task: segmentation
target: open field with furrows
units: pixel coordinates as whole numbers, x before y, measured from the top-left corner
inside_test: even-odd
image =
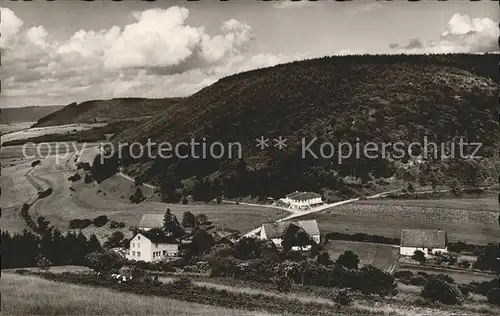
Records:
[[[43,127],[31,128],[15,131],[2,136],[2,143],[15,140],[20,140],[52,134],[64,134],[78,131],[87,130],[96,127],[101,127],[106,125],[106,123],[98,123],[94,124],[70,124],[64,125]]]
[[[460,209],[436,207],[428,207],[375,204],[346,204],[321,213],[306,215],[297,219],[317,219],[321,233],[336,232],[352,234],[357,233],[362,233],[390,237],[400,237],[400,232],[402,228],[425,229],[442,229],[447,231],[449,242],[463,241],[468,243],[481,245],[493,242],[497,242],[500,237],[497,220],[499,212],[489,211],[479,211],[467,209]],[[438,206],[440,201],[435,201]]]
[[[497,193],[491,192],[489,198],[480,198],[476,199],[470,198],[445,199],[433,200],[412,200],[382,199],[363,200],[355,202],[355,204],[372,205],[386,205],[390,206],[395,205],[421,207],[429,207],[451,209],[459,209],[479,211],[497,211],[498,213],[499,208],[497,200]]]
[[[52,194],[35,202],[29,210],[30,215],[35,219],[39,216],[43,216],[59,229],[66,230],[71,219],[92,219],[99,215],[106,215],[112,220],[126,223],[127,228],[123,229],[124,234],[128,232],[128,226],[137,226],[143,213],[154,213],[163,214],[168,207],[181,221],[183,212],[190,211],[194,214],[205,213],[217,226],[235,229],[245,232],[267,221],[273,220],[284,216],[284,211],[251,206],[237,205],[186,205],[157,203],[148,201],[138,204],[132,204],[128,202],[128,197],[136,190],[133,182],[124,178],[120,175],[114,176],[100,184],[94,183],[85,184],[83,178],[74,184],[67,179],[76,172],[75,159],[76,153],[72,151],[69,155],[51,156],[44,159],[30,173],[35,179],[51,186],[53,190]],[[24,163],[22,167],[8,167],[6,180],[2,176],[2,181],[10,181],[15,178],[21,182],[15,192],[9,194],[35,189],[29,181],[25,180],[24,171],[28,171],[30,166]],[[15,209],[10,217],[11,221],[4,227],[10,231],[18,231],[25,227],[23,219],[18,215],[19,209]],[[98,228],[91,226],[82,231],[86,234],[96,233],[101,240],[113,232],[105,227]],[[145,194],[152,193],[153,189],[141,185],[141,188]],[[19,196],[12,200],[22,204],[25,196]],[[16,173],[17,168],[21,170]]]
[[[84,286],[58,283],[30,276],[21,276],[13,274],[4,273],[0,281],[0,287],[2,295],[1,305],[2,314],[11,316],[18,315],[22,316],[35,315],[107,315],[174,315],[178,316],[185,315],[225,315],[229,316],[258,315],[272,315],[264,312],[255,312],[223,308],[157,297],[150,297],[118,292],[107,289],[94,289]]]
[[[372,264],[387,271],[394,270],[397,266],[399,255],[399,247],[390,245],[348,241],[336,240],[329,240],[325,246],[325,252],[326,250],[334,262],[340,255],[346,251],[351,251],[359,257],[361,265],[365,265]]]

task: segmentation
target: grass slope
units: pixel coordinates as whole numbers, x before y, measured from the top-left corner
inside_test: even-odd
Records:
[[[118,120],[143,118],[160,113],[181,100],[180,98],[153,99],[135,98],[117,98],[109,100],[93,100],[80,103],[72,103],[64,107],[57,111],[40,118],[33,127],[38,127],[76,123],[87,123],[106,122]]]
[[[0,281],[0,287],[2,295],[1,306],[2,314],[11,316],[46,315],[80,315],[84,316],[111,315],[167,315],[186,316],[219,315],[223,316],[266,315],[271,314],[223,308],[193,303],[189,303],[165,298],[142,296],[118,292],[102,288],[97,289],[88,287],[54,282],[31,276],[22,276],[4,273]]]

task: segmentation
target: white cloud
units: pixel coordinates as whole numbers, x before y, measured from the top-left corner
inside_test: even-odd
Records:
[[[407,45],[391,44],[391,48],[395,49],[397,52],[412,53],[472,53],[499,52],[498,43],[498,37],[500,34],[497,24],[492,20],[487,18],[470,18],[469,16],[456,13],[452,17],[448,23],[446,31],[443,32],[439,38],[434,39],[427,41],[422,41],[419,39],[412,39]]]
[[[54,103],[54,99],[69,101],[130,96],[155,97],[186,96],[216,81],[221,77],[244,70],[273,65],[282,60],[286,60],[284,56],[267,55],[248,57],[243,56],[253,37],[251,26],[234,19],[223,22],[217,35],[212,35],[207,33],[203,27],[192,27],[185,22],[190,13],[187,9],[174,6],[167,9],[153,9],[134,13],[135,21],[122,28],[115,26],[97,31],[80,30],[65,40],[61,41],[53,41],[45,29],[41,26],[22,29],[23,23],[10,9],[2,9],[2,36],[2,45],[5,49],[2,62],[3,88],[2,95],[7,100],[31,100],[38,96],[41,103]]]
[[[305,0],[295,1],[285,0],[281,0],[274,4],[274,7],[278,9],[290,9],[301,8],[310,7],[319,3],[319,1],[311,1]]]

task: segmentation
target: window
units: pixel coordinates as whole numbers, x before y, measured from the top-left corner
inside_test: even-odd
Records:
[[[155,247],[158,248],[158,244],[156,242]]]
[[[140,240],[140,236],[137,236],[137,239]]]
[[[132,251],[132,256],[135,256],[135,251]]]
[[[137,248],[140,248],[140,243],[137,243]]]
[[[138,250],[137,255],[139,258],[141,255],[141,254]]]
[[[167,251],[165,250],[163,250],[163,255],[166,256],[167,255]]]
[[[135,243],[132,243],[132,248],[136,247],[135,246]]]
[[[153,252],[153,258],[157,257],[156,256],[156,252]]]

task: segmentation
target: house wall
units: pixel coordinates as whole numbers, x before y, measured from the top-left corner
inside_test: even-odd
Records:
[[[127,255],[127,259],[132,260],[150,262],[152,261],[152,245],[149,239],[144,236],[138,233],[130,242],[129,254]],[[141,252],[139,257],[138,252]]]
[[[445,248],[432,248],[431,250],[431,254],[429,254],[428,250],[430,249],[426,248],[408,247],[407,247],[400,247],[400,254],[404,256],[413,256],[414,252],[418,250],[422,251],[425,255],[427,257],[429,257],[436,254],[438,252],[447,252],[447,249]]]
[[[173,257],[177,255],[179,250],[179,245],[177,244],[152,244],[151,250],[152,252],[152,261],[159,261],[166,257]],[[154,253],[157,253],[160,252],[159,255]]]

